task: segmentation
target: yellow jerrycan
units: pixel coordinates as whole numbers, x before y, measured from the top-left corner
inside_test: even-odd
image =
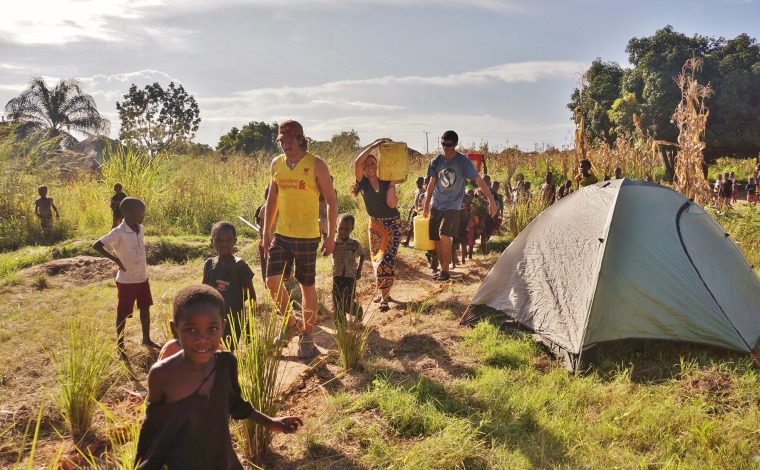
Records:
[[[429,233],[430,219],[420,214],[415,216],[413,221],[414,231],[414,248],[427,251],[435,249],[435,242],[430,239]]]
[[[406,179],[408,171],[408,153],[407,144],[403,142],[385,142],[379,145],[378,154],[378,178],[385,181],[401,181]]]

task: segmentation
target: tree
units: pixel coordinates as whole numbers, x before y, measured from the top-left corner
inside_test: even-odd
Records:
[[[716,92],[714,98],[709,100],[710,113],[708,117],[705,139],[707,146],[705,153],[711,159],[718,156],[737,155],[757,155],[760,150],[760,110],[760,47],[755,39],[751,38],[747,34],[743,34],[728,42],[721,38],[718,43],[720,46],[708,54],[704,62],[703,75],[708,78],[711,86]]]
[[[640,39],[632,37],[625,51],[629,53],[629,60],[634,67],[629,71],[623,85],[623,93],[633,93],[638,103],[642,106],[641,124],[643,128],[653,130],[657,139],[675,142],[679,132],[672,120],[673,113],[681,100],[681,92],[675,82],[680,73],[685,62],[693,57],[704,57],[714,44],[708,37],[696,35],[690,38],[673,30],[672,26],[668,26],[656,32],[654,36]],[[700,81],[704,81],[704,77],[699,77]]]
[[[246,155],[251,155],[259,152],[272,153],[277,152],[277,148],[276,140],[278,133],[278,126],[277,122],[269,124],[262,122],[252,121],[244,126],[240,129],[234,127],[226,134],[220,137],[216,150],[225,155],[231,153],[240,152]]]
[[[347,131],[343,131],[332,136],[331,141],[332,145],[337,149],[345,150],[351,152],[357,152],[360,148],[360,139],[357,131],[353,130]]]
[[[584,134],[588,136],[592,144],[604,141],[611,145],[615,141],[614,128],[608,116],[608,111],[616,100],[621,96],[621,89],[624,70],[615,62],[603,62],[600,57],[592,62],[591,67],[583,74],[581,86],[573,91],[568,108],[572,110],[578,109],[579,113],[584,117]]]
[[[165,91],[158,82],[139,90],[133,83],[128,94],[124,95],[124,101],[115,103],[122,123],[119,138],[123,141],[146,149],[151,157],[164,150],[174,150],[192,141],[201,121],[198,106],[193,96],[188,94],[182,85],[176,86],[172,81]]]
[[[333,155],[350,156],[360,149],[360,139],[357,131],[353,130],[347,131],[342,131],[332,136],[330,141],[312,141],[310,144],[310,149],[319,155]]]
[[[48,138],[60,138],[60,146],[67,149],[79,141],[70,132],[78,132],[90,136],[107,133],[110,126],[110,122],[99,114],[94,99],[83,91],[82,86],[76,79],[62,79],[51,89],[41,77],[35,77],[31,81],[27,89],[6,104],[5,111],[8,120],[19,125],[19,137],[25,137],[34,133],[44,132]]]
[[[722,155],[755,156],[760,150],[760,75],[760,47],[755,39],[743,34],[731,40],[696,35],[689,37],[667,26],[650,37],[630,39],[626,49],[632,68],[623,69],[618,94],[611,102],[608,98],[614,88],[616,73],[598,58],[584,76],[585,83],[573,93],[570,108],[579,110],[584,118],[584,130],[594,141],[617,134],[633,135],[636,121],[642,130],[660,141],[675,143],[679,130],[673,121],[673,114],[681,99],[681,93],[676,81],[685,62],[693,57],[705,60],[703,68],[694,78],[700,83],[711,86],[715,93],[706,103],[708,113],[704,155],[708,160]],[[662,146],[662,156],[666,166],[666,179],[672,178],[676,156],[671,147]],[[606,123],[600,114],[609,118]]]

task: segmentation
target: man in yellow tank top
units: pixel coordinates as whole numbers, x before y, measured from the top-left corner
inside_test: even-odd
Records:
[[[337,212],[337,198],[326,163],[320,158],[309,152],[302,126],[297,121],[287,120],[280,125],[277,141],[284,153],[272,161],[270,168],[271,177],[265,211],[262,241],[262,247],[268,254],[266,273],[266,283],[275,304],[282,313],[286,311],[289,301],[288,294],[282,283],[285,266],[290,262],[295,264],[295,276],[301,287],[303,303],[303,326],[299,341],[299,357],[306,358],[312,357],[315,351],[312,336],[318,302],[315,282],[317,249],[320,241],[319,218],[319,195],[323,195],[327,204],[327,235],[323,243],[322,254],[328,257],[334,249]],[[288,328],[297,326],[292,318]],[[275,217],[278,222],[273,231]]]

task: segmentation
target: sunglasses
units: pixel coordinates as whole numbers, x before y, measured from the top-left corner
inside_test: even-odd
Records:
[[[454,147],[456,144],[457,143],[447,142],[441,142],[441,145],[444,147]]]

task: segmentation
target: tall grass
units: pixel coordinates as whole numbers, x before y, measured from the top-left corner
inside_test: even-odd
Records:
[[[508,220],[509,231],[511,232],[515,238],[523,229],[543,211],[544,207],[537,199],[521,199],[516,202],[508,206],[509,215]]]
[[[57,374],[59,388],[55,396],[55,401],[62,415],[67,422],[72,435],[76,441],[90,430],[94,413],[98,405],[98,401],[108,390],[120,373],[116,367],[115,344],[95,322],[81,320],[74,318],[68,324],[68,336],[62,349],[50,355]]]
[[[278,400],[282,376],[278,374],[284,342],[275,341],[278,335],[286,331],[290,310],[281,317],[277,315],[274,307],[269,305],[258,313],[255,306],[250,303],[245,312],[244,330],[236,351],[239,367],[239,378],[243,398],[259,411],[270,416],[276,416],[278,408]],[[251,420],[246,420],[236,428],[244,444],[246,455],[258,462],[262,461],[268,452],[271,441],[271,432]]]
[[[168,157],[164,154],[152,157],[140,152],[133,148],[124,148],[120,147],[108,152],[100,170],[105,184],[110,190],[117,181],[122,184],[125,190],[129,191],[128,195],[140,198],[149,209],[161,194],[166,179],[168,175],[166,161]]]
[[[364,317],[364,322],[358,316],[359,305],[355,303],[353,311],[350,305],[342,305],[339,301],[339,305],[334,305],[334,312],[336,328],[336,332],[333,336],[336,342],[339,353],[340,361],[344,371],[348,372],[358,367],[365,355],[367,350],[369,336],[373,328],[368,326],[369,316]],[[369,308],[368,304],[365,313]],[[352,292],[352,297],[356,294]]]

